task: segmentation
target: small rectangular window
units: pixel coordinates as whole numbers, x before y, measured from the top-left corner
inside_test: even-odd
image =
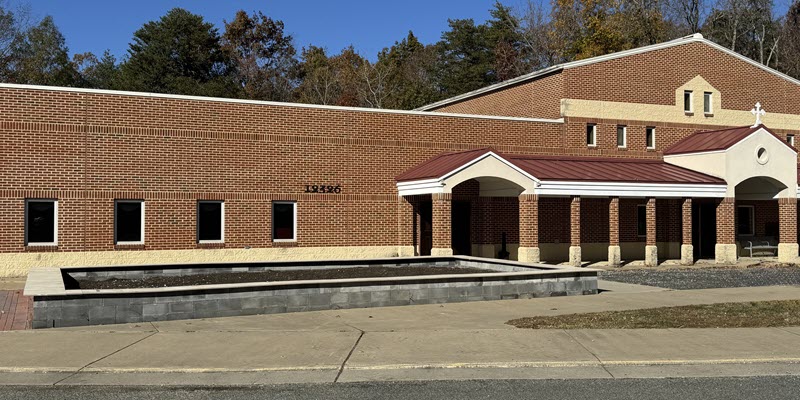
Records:
[[[647,218],[646,205],[642,204],[637,206],[637,236],[646,237],[647,233]]]
[[[737,206],[737,234],[743,236],[754,236],[754,206],[745,205],[743,206]]]
[[[273,241],[296,241],[296,202],[273,202],[272,209],[272,233]]]
[[[646,145],[647,149],[655,149],[655,135],[656,135],[654,127],[647,127],[646,130]]]
[[[58,203],[56,200],[36,199],[26,200],[25,219],[25,244],[30,246],[57,245],[58,215]]]
[[[588,146],[593,147],[597,145],[597,137],[596,139],[597,133],[597,126],[594,124],[587,124],[586,135],[586,141]]]
[[[704,92],[704,113],[707,114],[711,114],[713,113],[712,102],[712,93],[708,92]]]
[[[795,144],[795,136],[794,134],[791,134],[787,135],[787,143],[792,146],[796,145]]]
[[[201,243],[220,243],[224,241],[224,201],[199,201],[197,209],[197,240]]]
[[[145,212],[144,201],[140,200],[117,200],[115,204],[115,244],[144,244],[144,219]]]
[[[684,111],[688,113],[691,113],[693,109],[692,98],[692,91],[684,91]]]
[[[625,148],[627,145],[627,127],[625,126],[618,126],[617,129],[617,146],[620,148]]]

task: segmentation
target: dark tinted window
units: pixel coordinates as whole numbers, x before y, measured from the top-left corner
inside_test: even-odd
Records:
[[[143,241],[142,222],[143,202],[116,202],[116,233],[115,237],[117,242],[139,242]]]
[[[55,222],[56,218],[55,211],[55,201],[27,201],[27,243],[55,243]]]
[[[642,205],[637,207],[637,236],[646,236],[647,232],[647,219],[646,206]]]
[[[739,235],[754,235],[753,218],[753,207],[737,207],[737,230]]]
[[[272,221],[273,231],[273,240],[291,240],[295,239],[294,235],[295,227],[295,203],[273,203],[273,217]]]
[[[198,205],[198,241],[221,241],[223,232],[223,202],[200,202]]]

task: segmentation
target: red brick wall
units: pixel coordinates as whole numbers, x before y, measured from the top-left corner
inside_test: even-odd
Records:
[[[779,206],[780,235],[779,239],[780,243],[797,243],[797,199],[785,198],[780,198],[778,202]]]
[[[716,234],[717,238],[717,244],[735,244],[736,238],[736,229],[735,198],[724,198],[717,204],[716,215],[716,220],[717,230]]]
[[[452,195],[448,193],[438,193],[432,195],[433,209],[432,213],[433,227],[433,248],[451,248],[451,217]]]
[[[522,194],[519,199],[519,234],[520,238],[519,242],[521,247],[538,247],[539,240],[538,227],[538,200],[537,195],[531,194]]]
[[[560,73],[555,73],[522,84],[505,87],[499,90],[434,109],[434,111],[455,113],[485,115],[498,115],[514,117],[554,118],[560,118],[560,101],[563,97],[563,81]]]

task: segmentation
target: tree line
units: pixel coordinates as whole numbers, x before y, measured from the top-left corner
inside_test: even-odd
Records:
[[[800,78],[800,0],[794,0],[785,15],[775,15],[773,0],[571,0],[553,0],[548,10],[532,0],[525,8],[514,9],[497,1],[482,24],[470,19],[450,19],[438,43],[422,44],[413,32],[380,51],[373,62],[350,46],[334,54],[325,48],[311,45],[298,49],[283,23],[260,12],[239,11],[219,29],[199,15],[180,8],[173,9],[157,20],[148,22],[134,33],[126,55],[121,61],[108,51],[100,55],[79,52],[70,57],[63,35],[50,15],[31,23],[22,12],[0,7],[0,81],[15,83],[94,88],[378,108],[411,109],[556,64],[657,43],[699,32],[710,40],[796,78]]]

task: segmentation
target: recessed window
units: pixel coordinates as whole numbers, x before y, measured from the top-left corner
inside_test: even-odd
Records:
[[[637,206],[637,236],[642,237],[646,237],[647,233],[647,218],[646,205],[642,204]]]
[[[586,138],[587,146],[591,147],[595,147],[597,144],[597,126],[594,124],[587,124],[586,129]]]
[[[656,131],[654,127],[647,127],[646,130],[646,145],[647,149],[655,149]]]
[[[794,134],[791,134],[787,135],[787,143],[792,146],[796,145],[795,144],[795,136]]]
[[[115,243],[120,244],[144,244],[144,218],[145,208],[144,201],[140,200],[117,200],[115,204]]]
[[[684,105],[684,110],[686,113],[690,113],[693,111],[692,96],[692,91],[686,90],[684,93],[683,99]]]
[[[769,160],[769,152],[763,147],[759,147],[756,151],[757,162],[762,165],[766,164]]]
[[[737,206],[737,234],[744,236],[754,236],[754,206],[746,205]]]
[[[292,241],[296,240],[296,202],[273,202],[272,209],[272,233],[273,241]]]
[[[620,148],[625,148],[627,145],[627,127],[625,126],[618,126],[617,129],[617,146]]]
[[[703,107],[704,105],[704,113],[707,114],[711,114],[713,113],[712,102],[712,93],[710,92],[704,92],[704,97],[703,95],[704,102]]]
[[[222,243],[224,240],[224,202],[220,201],[199,201],[197,209],[197,234],[198,242],[203,243]]]
[[[33,199],[26,201],[25,218],[25,244],[30,246],[57,245],[58,213],[58,202],[55,200],[45,200]]]

